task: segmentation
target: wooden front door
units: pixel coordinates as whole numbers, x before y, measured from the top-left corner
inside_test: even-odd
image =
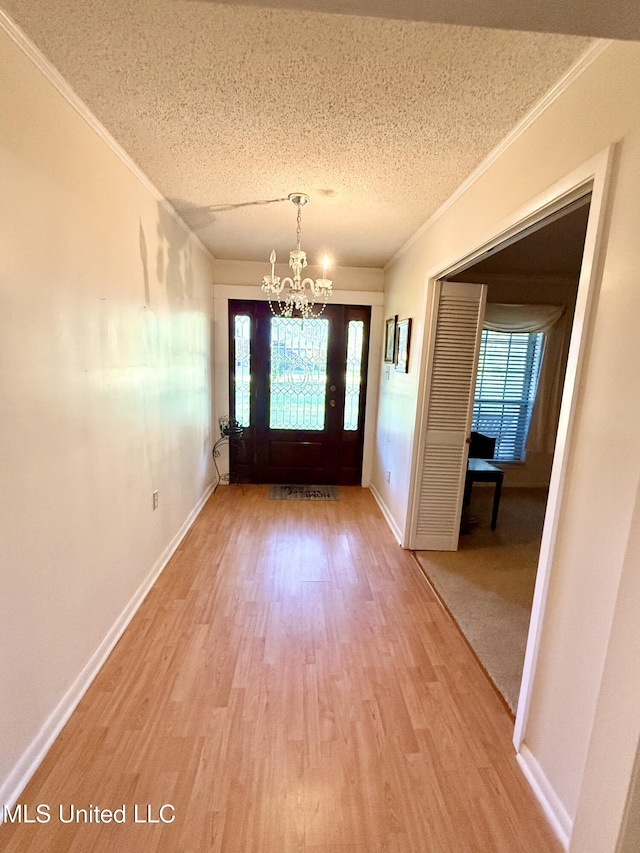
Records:
[[[231,444],[231,480],[267,483],[339,484],[359,484],[361,480],[370,307],[329,305],[319,318],[307,319],[274,317],[267,302],[230,300],[229,305],[230,333],[230,390],[231,414],[244,428],[242,439]]]

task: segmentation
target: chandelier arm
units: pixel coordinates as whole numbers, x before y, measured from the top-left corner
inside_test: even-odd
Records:
[[[327,279],[318,279],[318,280],[310,282],[310,289],[315,296],[321,296],[328,297],[332,292],[332,281]]]
[[[279,293],[282,291],[284,284],[278,276],[274,276],[264,275],[261,287],[263,291],[267,293]]]

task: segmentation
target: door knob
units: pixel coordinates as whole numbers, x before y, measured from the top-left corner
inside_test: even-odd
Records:
[[[331,384],[330,389],[331,392],[335,392],[336,390],[336,386]]]
[[[331,407],[335,407],[336,403],[335,400],[330,400],[329,403]]]

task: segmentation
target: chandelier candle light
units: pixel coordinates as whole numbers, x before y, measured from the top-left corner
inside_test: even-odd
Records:
[[[297,206],[297,248],[290,252],[289,266],[293,269],[293,278],[288,276],[281,279],[275,273],[276,253],[273,249],[270,256],[271,275],[264,275],[262,283],[262,290],[269,295],[269,301],[272,312],[275,316],[292,317],[296,310],[302,318],[317,317],[323,312],[332,291],[332,281],[326,278],[328,258],[325,254],[323,261],[323,277],[316,280],[301,277],[301,272],[307,265],[306,252],[300,248],[301,224],[301,208],[310,201],[309,196],[298,193],[291,193],[287,199]],[[323,305],[315,312],[316,299]],[[274,302],[277,302],[278,311],[275,310]]]

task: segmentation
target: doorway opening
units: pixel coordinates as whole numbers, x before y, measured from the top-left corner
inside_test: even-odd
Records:
[[[520,690],[514,727],[513,742],[524,773],[535,785],[536,771],[525,743],[541,645],[542,631],[559,531],[564,518],[564,493],[574,426],[580,400],[579,385],[588,350],[592,312],[595,303],[601,276],[601,248],[604,244],[608,196],[615,151],[614,146],[608,146],[508,216],[490,237],[480,244],[472,244],[446,267],[440,266],[427,272],[427,321],[431,320],[435,294],[448,285],[439,283],[441,278],[468,269],[499,248],[503,248],[528,233],[532,233],[574,202],[588,195],[591,199],[573,323],[571,335],[544,523]],[[405,547],[413,548],[421,497],[421,474],[418,470],[429,416],[429,381],[432,370],[433,334],[428,328],[423,338],[418,404],[412,456],[414,461],[403,541]],[[464,467],[460,472],[457,516],[459,520],[465,479]],[[466,284],[458,287],[481,289],[486,286]],[[469,425],[472,401],[469,399]]]
[[[547,309],[563,312],[548,335],[549,346],[543,355],[544,385],[530,374],[540,366],[531,355],[540,344],[541,332],[482,331],[483,336],[498,339],[484,341],[487,350],[476,385],[473,427],[498,443],[486,460],[504,473],[496,530],[491,530],[494,490],[475,486],[456,551],[416,551],[417,559],[514,716],[517,710],[552,467],[554,447],[589,216],[590,196],[585,196],[546,222],[472,265],[443,279],[486,285],[487,318],[491,307],[509,308],[517,306],[521,316]],[[531,405],[521,388],[529,393],[535,378],[539,399]],[[527,434],[533,408],[535,435]],[[514,362],[512,378],[508,374],[510,362]]]
[[[306,319],[275,317],[266,301],[229,300],[229,392],[231,416],[243,427],[243,437],[230,446],[231,481],[281,484],[360,485],[362,475],[370,318],[371,310],[369,306],[328,305],[320,317]]]

